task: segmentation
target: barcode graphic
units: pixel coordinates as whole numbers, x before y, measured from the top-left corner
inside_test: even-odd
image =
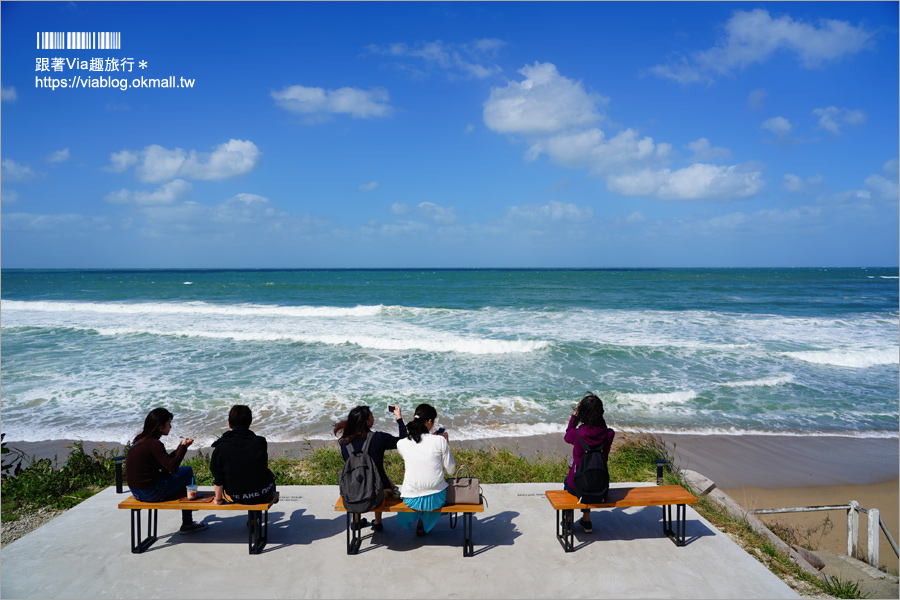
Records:
[[[121,32],[37,32],[37,50],[69,50],[92,49],[121,49]]]

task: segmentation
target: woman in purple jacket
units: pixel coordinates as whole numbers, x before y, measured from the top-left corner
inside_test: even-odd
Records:
[[[575,408],[568,424],[564,439],[568,443],[573,445],[573,454],[568,473],[564,481],[564,489],[573,495],[577,496],[574,486],[574,472],[579,465],[585,452],[583,447],[579,440],[578,432],[589,447],[593,447],[603,443],[603,452],[608,456],[616,433],[608,427],[603,416],[604,412],[602,401],[591,392],[587,392]],[[589,509],[584,509],[579,524],[585,533],[593,533]],[[572,522],[564,523],[564,527],[573,527]]]

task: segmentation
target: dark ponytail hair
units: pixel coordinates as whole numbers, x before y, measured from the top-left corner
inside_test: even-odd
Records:
[[[145,419],[143,430],[134,438],[132,445],[145,438],[150,437],[159,437],[159,430],[169,421],[173,418],[173,414],[164,408],[159,407],[152,410]]]
[[[591,392],[586,392],[579,404],[574,424],[577,427],[579,423],[602,428],[608,428],[604,418],[604,410],[602,400]]]
[[[408,439],[412,439],[417,443],[420,443],[422,434],[427,433],[428,429],[425,425],[426,421],[437,419],[437,413],[434,407],[424,403],[417,406],[414,417],[406,426],[408,435]]]
[[[333,432],[335,436],[341,435],[339,442],[345,446],[361,435],[366,435],[370,430],[367,422],[372,414],[369,406],[358,406],[351,410],[347,419],[338,423],[334,427]]]

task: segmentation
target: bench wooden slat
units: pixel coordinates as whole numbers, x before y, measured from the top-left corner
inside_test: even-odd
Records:
[[[369,512],[418,512],[406,506],[400,498],[396,497],[385,498],[381,506]],[[456,505],[446,505],[432,512],[449,513],[477,513],[484,512],[484,505],[458,504]],[[338,499],[334,507],[336,511],[346,511],[341,498]]]
[[[142,502],[135,499],[133,495],[119,503],[118,508],[123,509],[176,510],[206,510],[225,511],[229,510],[238,511],[267,511],[277,502],[281,492],[276,492],[275,497],[269,502],[258,504],[240,504],[236,503],[220,505],[210,502],[183,502],[179,500],[173,500],[161,502]]]
[[[577,498],[564,490],[548,490],[544,493],[555,510],[568,510],[594,508],[600,509],[605,508],[691,504],[696,504],[699,500],[679,485],[662,486],[630,487],[610,487],[607,502],[595,504],[581,504]]]

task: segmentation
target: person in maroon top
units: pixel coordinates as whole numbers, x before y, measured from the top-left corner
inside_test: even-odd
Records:
[[[193,473],[190,466],[179,466],[185,456],[187,449],[193,442],[192,438],[182,439],[175,451],[167,453],[159,437],[170,433],[173,414],[161,407],[153,410],[146,417],[143,430],[136,436],[126,458],[126,481],[136,500],[144,502],[159,502],[186,497],[186,486],[192,483]],[[207,523],[197,523],[192,520],[192,511],[183,509],[180,533],[187,534],[207,529]]]
[[[608,458],[615,434],[614,430],[610,429],[605,422],[602,400],[591,392],[587,392],[573,411],[564,438],[566,442],[573,445],[573,454],[570,464],[569,471],[564,481],[564,489],[573,495],[577,496],[574,486],[574,472],[580,464],[585,452],[579,440],[578,432],[589,447],[594,447],[603,443],[603,450]],[[585,533],[593,533],[589,509],[584,509],[579,524]],[[572,527],[572,522],[564,523],[564,527]]]

